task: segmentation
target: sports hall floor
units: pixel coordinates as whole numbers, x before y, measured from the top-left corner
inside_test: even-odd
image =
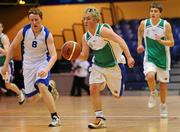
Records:
[[[180,132],[180,96],[168,96],[169,119],[160,119],[159,114],[159,104],[156,108],[150,109],[147,108],[147,96],[125,96],[121,99],[117,99],[111,96],[102,96],[102,99],[105,117],[107,118],[107,128],[102,129],[92,130],[88,129],[87,126],[88,122],[94,120],[94,114],[92,108],[90,104],[90,100],[89,96],[75,97],[65,96],[61,96],[56,103],[58,112],[61,116],[62,126],[53,128],[48,128],[47,126],[50,120],[48,112],[46,108],[42,102],[35,104],[26,104],[22,106],[19,106],[15,97],[4,97],[0,96],[0,132]]]

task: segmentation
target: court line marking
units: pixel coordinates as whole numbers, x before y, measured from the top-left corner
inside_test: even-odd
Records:
[[[50,116],[29,116],[19,115],[15,116],[9,115],[1,115],[0,118],[40,118],[38,117],[43,118],[47,118]],[[122,116],[119,115],[115,116],[104,116],[107,118],[160,118],[160,116]],[[89,118],[94,117],[96,116],[59,116],[62,118]],[[180,116],[168,116],[168,118],[180,118]]]

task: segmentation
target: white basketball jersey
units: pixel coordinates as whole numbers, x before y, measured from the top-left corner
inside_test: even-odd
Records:
[[[49,33],[48,29],[43,26],[41,31],[36,38],[32,30],[31,25],[26,25],[23,30],[23,38],[24,38],[22,42],[22,49],[23,69],[30,69],[34,67],[32,66],[37,66],[43,63],[48,63],[49,57],[49,55],[46,42],[47,38],[49,34]]]

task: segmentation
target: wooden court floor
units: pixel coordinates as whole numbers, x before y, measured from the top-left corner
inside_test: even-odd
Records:
[[[48,128],[47,126],[50,120],[50,116],[46,108],[42,102],[35,104],[28,104],[28,103],[23,106],[19,106],[15,97],[0,97],[0,132],[180,132],[180,96],[169,96],[168,99],[169,119],[160,119],[159,114],[159,104],[156,108],[150,109],[147,108],[147,96],[125,96],[120,99],[116,99],[110,96],[103,96],[103,101],[104,114],[107,119],[107,128],[102,129],[92,130],[88,129],[87,126],[88,122],[94,120],[94,114],[91,107],[90,102],[90,98],[87,96],[77,97],[61,96],[59,100],[56,102],[57,106],[57,110],[61,117],[62,124],[60,127],[52,128]]]

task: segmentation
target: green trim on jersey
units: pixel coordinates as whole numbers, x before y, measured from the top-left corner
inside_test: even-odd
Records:
[[[151,22],[150,19],[147,19],[146,24],[146,28],[150,26],[151,26]]]
[[[100,24],[98,24],[97,29],[95,33],[96,36],[100,36],[100,33],[102,25]]]
[[[164,20],[162,18],[158,26],[158,27],[162,27],[163,29],[164,25]]]
[[[89,32],[86,32],[86,37],[84,38],[88,41],[91,37]]]
[[[6,58],[5,56],[0,56],[0,67],[3,66]],[[4,34],[0,36],[0,46],[3,50],[4,48],[2,41],[2,38],[4,35]]]
[[[111,28],[109,24],[105,23],[104,22],[103,26],[109,29]]]

